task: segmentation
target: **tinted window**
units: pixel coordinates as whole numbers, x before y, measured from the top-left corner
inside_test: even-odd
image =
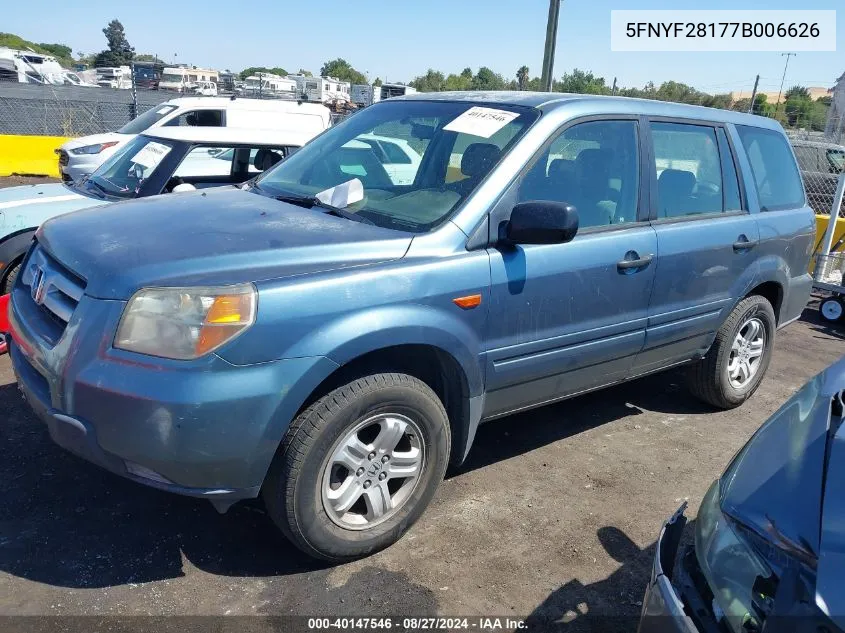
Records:
[[[826,155],[831,168],[830,171],[833,173],[841,173],[845,168],[845,150],[834,150],[832,149],[827,151]]]
[[[222,119],[222,110],[197,110],[183,113],[165,123],[164,126],[196,126],[219,127],[223,126]]]
[[[579,124],[568,128],[552,142],[548,150],[540,156],[520,185],[519,201],[538,200],[549,200],[574,204],[578,211],[580,228],[584,228],[632,222],[636,221],[639,180],[637,123],[633,121],[598,121]]]
[[[155,106],[146,112],[137,117],[122,127],[118,132],[126,134],[138,134],[146,130],[155,123],[165,116],[176,110],[177,106],[173,105],[164,105],[160,106]]]
[[[747,126],[736,126],[750,163],[758,195],[761,210],[766,211],[802,207],[805,203],[804,190],[796,164],[786,138],[779,132]]]
[[[658,188],[658,218],[671,218],[708,213],[724,212],[722,173],[716,131],[713,127],[670,123],[651,123]]]
[[[394,164],[411,164],[411,160],[409,156],[404,153],[396,144],[382,141],[380,144],[387,158],[387,162]]]

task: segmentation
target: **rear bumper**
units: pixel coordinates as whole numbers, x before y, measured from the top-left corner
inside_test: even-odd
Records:
[[[686,521],[684,514],[686,507],[686,503],[664,524],[657,541],[655,558],[650,579],[643,602],[643,608],[638,633],[697,633],[698,630],[690,617],[686,615],[682,601],[671,581],[679,544]]]

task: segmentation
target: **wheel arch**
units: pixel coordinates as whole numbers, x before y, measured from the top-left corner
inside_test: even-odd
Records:
[[[38,227],[24,229],[18,230],[0,239],[0,264],[2,264],[2,268],[0,268],[0,288],[4,282],[13,264],[24,258]]]

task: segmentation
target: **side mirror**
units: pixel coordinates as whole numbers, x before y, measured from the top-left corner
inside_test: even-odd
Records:
[[[510,219],[504,227],[504,241],[513,244],[547,244],[564,243],[572,240],[577,233],[579,220],[576,208],[571,204],[551,201],[538,200],[519,203],[512,210]]]
[[[192,184],[188,183],[181,183],[172,188],[172,193],[186,192],[195,191],[196,187]]]

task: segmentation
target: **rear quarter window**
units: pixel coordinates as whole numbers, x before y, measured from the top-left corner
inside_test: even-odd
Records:
[[[751,165],[753,179],[756,187],[761,211],[770,211],[803,207],[806,203],[803,185],[795,160],[787,140],[783,134],[771,130],[746,126],[736,126],[742,143]]]

